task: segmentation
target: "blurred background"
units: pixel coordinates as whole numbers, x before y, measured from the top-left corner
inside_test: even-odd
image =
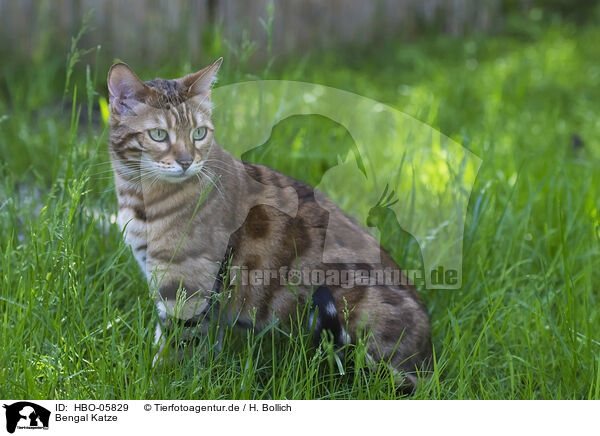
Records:
[[[83,47],[101,45],[107,54],[134,62],[142,61],[153,63],[170,60],[175,56],[183,56],[192,63],[202,61],[216,51],[232,50],[242,57],[252,57],[254,61],[264,60],[273,55],[284,58],[295,57],[310,50],[366,48],[372,49],[389,40],[413,41],[426,34],[439,33],[455,37],[478,33],[493,34],[504,33],[524,35],[534,33],[541,22],[569,21],[580,24],[598,15],[596,1],[580,0],[377,0],[366,2],[358,0],[294,1],[251,0],[242,2],[231,0],[177,0],[173,1],[147,0],[118,1],[114,0],[24,0],[20,1],[0,0],[2,52],[25,59],[48,51],[63,55],[68,49],[70,37],[78,33],[86,16],[86,32],[81,41]]]
[[[600,3],[590,0],[345,0],[318,1],[0,0],[0,253],[0,311],[4,325],[0,343],[0,397],[51,398],[197,398],[199,394],[213,398],[389,398],[395,395],[378,373],[355,378],[313,377],[305,365],[320,365],[319,359],[293,360],[306,354],[291,338],[271,353],[269,334],[240,353],[226,354],[173,368],[163,384],[151,384],[153,306],[144,280],[115,223],[116,202],[107,150],[106,74],[115,59],[129,63],[142,79],[177,77],[201,68],[221,55],[225,58],[217,86],[253,79],[286,79],[321,84],[353,92],[387,104],[423,122],[463,145],[483,160],[469,202],[463,245],[463,288],[451,291],[421,290],[431,315],[437,363],[435,374],[416,395],[425,398],[600,398],[600,295]],[[243,155],[244,159],[268,165],[313,185],[354,145],[347,131],[329,119],[315,115],[290,117],[276,125],[268,141]],[[390,253],[405,268],[421,268],[420,249],[387,210],[372,210],[369,216]],[[421,220],[420,210],[409,209],[412,219]],[[277,377],[289,362],[287,377]]]
[[[284,79],[306,81],[340,88],[384,102],[426,123],[477,152],[484,152],[486,144],[497,143],[497,132],[488,124],[502,115],[529,116],[518,111],[525,106],[542,106],[560,119],[555,131],[563,141],[581,149],[585,141],[584,115],[578,116],[567,125],[557,112],[568,109],[572,116],[584,101],[578,100],[574,107],[566,108],[565,100],[584,90],[587,97],[598,82],[599,68],[591,61],[599,35],[594,27],[600,19],[598,1],[582,0],[375,0],[290,1],[254,0],[239,2],[231,0],[165,1],[155,0],[107,1],[97,0],[0,0],[0,54],[1,58],[0,99],[6,110],[24,110],[28,115],[70,109],[77,87],[82,119],[97,128],[101,126],[101,109],[106,97],[105,76],[111,64],[119,59],[130,64],[142,79],[175,77],[197,70],[222,55],[225,59],[219,78],[221,84],[254,79]],[[10,156],[10,147],[0,151],[0,156],[29,169],[33,157],[21,154],[30,147],[25,143],[18,156]],[[324,129],[344,142],[345,131],[317,117],[305,117],[302,123],[328,124]],[[538,137],[535,118],[520,126],[518,133]],[[298,175],[292,167],[285,170],[314,184],[320,175]],[[305,136],[315,128],[299,127]],[[322,159],[322,140],[316,158]],[[520,141],[520,147],[528,147],[530,141]],[[345,146],[338,143],[334,148],[344,150]],[[307,139],[303,145],[310,148],[311,141]],[[505,140],[517,139],[509,134]],[[487,119],[487,130],[481,130]]]

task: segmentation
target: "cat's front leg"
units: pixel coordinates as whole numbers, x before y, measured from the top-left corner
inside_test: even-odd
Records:
[[[167,315],[164,303],[158,301],[157,308],[158,316],[159,320],[156,325],[154,340],[154,346],[158,345],[158,349],[153,359],[153,369],[158,364],[162,362],[164,349],[166,345],[166,335]]]
[[[209,305],[198,315],[192,318],[183,321],[182,330],[181,343],[193,342],[198,337],[202,335],[208,335],[210,326],[212,322],[217,320],[219,308],[218,303],[214,302]],[[153,368],[163,362],[165,357],[165,349],[167,345],[167,337],[170,329],[177,320],[171,317],[167,311],[167,307],[163,301],[159,301],[156,305],[159,320],[156,325],[154,340],[154,345],[159,347],[158,348],[153,359]],[[224,331],[223,326],[217,324],[216,329],[216,336],[214,348],[218,355],[222,350]],[[177,352],[179,360],[183,357],[182,349]]]

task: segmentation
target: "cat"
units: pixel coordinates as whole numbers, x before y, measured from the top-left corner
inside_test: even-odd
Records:
[[[118,224],[155,293],[159,320],[156,330],[158,350],[155,361],[159,360],[165,343],[164,336],[171,323],[182,320],[185,326],[208,325],[217,305],[228,322],[242,328],[262,328],[277,320],[284,323],[295,318],[298,304],[308,304],[310,308],[309,325],[317,342],[324,331],[331,335],[338,347],[366,338],[369,359],[375,364],[384,360],[396,378],[398,385],[415,389],[421,373],[430,370],[432,349],[429,318],[426,309],[412,284],[350,283],[302,283],[283,282],[274,271],[334,272],[333,277],[350,272],[398,269],[391,257],[380,248],[377,240],[322,194],[306,184],[264,166],[236,159],[215,141],[212,121],[211,88],[223,58],[201,70],[174,80],[154,79],[143,83],[125,63],[115,63],[108,72],[110,119],[109,149],[118,203]],[[324,262],[324,250],[328,250],[328,259],[352,257],[357,248],[379,252],[378,264]],[[271,276],[249,281],[255,271],[268,271]],[[335,238],[325,247],[327,229],[335,229]],[[214,299],[228,291],[230,298]]]

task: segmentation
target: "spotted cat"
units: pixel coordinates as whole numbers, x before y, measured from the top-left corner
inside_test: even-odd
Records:
[[[222,59],[203,69],[175,80],[155,79],[143,83],[125,63],[114,64],[107,75],[110,100],[110,153],[119,208],[118,220],[126,239],[155,293],[159,319],[156,336],[160,354],[164,345],[164,331],[176,317],[189,326],[209,323],[214,309],[215,293],[232,292],[232,297],[221,301],[220,311],[229,322],[243,328],[262,328],[276,320],[285,323],[296,316],[298,304],[310,304],[309,327],[319,339],[323,331],[329,331],[340,348],[365,336],[371,362],[386,361],[397,378],[399,386],[417,387],[419,371],[428,371],[431,355],[430,324],[426,310],[412,284],[355,283],[351,286],[338,283],[283,283],[274,275],[268,277],[274,280],[243,280],[246,272],[291,270],[339,272],[399,269],[391,257],[382,249],[377,264],[330,261],[350,257],[358,250],[380,250],[377,240],[322,194],[311,187],[265,166],[244,162],[235,158],[215,141],[212,120],[211,89]],[[335,229],[335,238],[325,246],[327,230]],[[327,249],[329,262],[323,261]]]

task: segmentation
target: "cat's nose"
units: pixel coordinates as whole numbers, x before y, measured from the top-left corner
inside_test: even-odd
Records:
[[[186,168],[189,168],[193,161],[194,160],[190,157],[184,157],[176,159],[176,161],[181,167],[184,171],[188,169]]]

